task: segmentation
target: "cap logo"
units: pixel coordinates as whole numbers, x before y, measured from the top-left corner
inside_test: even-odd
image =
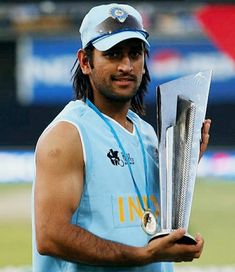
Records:
[[[112,18],[116,19],[122,23],[125,21],[128,16],[128,13],[122,8],[118,7],[114,7],[110,9],[110,13],[112,17]]]

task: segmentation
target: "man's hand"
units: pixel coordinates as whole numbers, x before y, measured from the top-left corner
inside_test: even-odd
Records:
[[[203,123],[203,125],[201,131],[201,140],[200,147],[199,162],[200,160],[207,148],[207,147],[209,140],[209,133],[211,124],[211,120],[210,119],[206,119]]]
[[[195,239],[197,243],[196,245],[190,245],[180,244],[176,242],[182,238],[185,233],[184,229],[180,228],[180,229],[174,231],[168,235],[164,237],[153,240],[148,244],[147,249],[149,256],[152,261],[175,262],[183,262],[181,261],[189,262],[196,258],[199,258],[202,252],[203,248],[204,241],[200,234],[196,235]]]

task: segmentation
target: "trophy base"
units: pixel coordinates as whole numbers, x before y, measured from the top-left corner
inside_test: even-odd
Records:
[[[197,243],[193,236],[189,235],[191,234],[186,233],[181,239],[176,242],[179,244],[183,244],[192,245],[196,245]]]
[[[157,233],[153,236],[150,238],[149,243],[154,240],[158,238],[161,238],[170,234],[170,231],[164,231]]]
[[[187,233],[183,236],[183,237],[176,242],[176,243],[181,244],[193,245],[197,244],[196,239],[195,241],[194,237]],[[170,232],[168,231],[165,231],[158,233],[151,237],[151,240],[150,238],[149,243],[155,239],[160,238],[161,238],[170,234]]]

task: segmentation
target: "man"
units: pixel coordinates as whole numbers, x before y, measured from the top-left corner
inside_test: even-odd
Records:
[[[85,17],[80,28],[82,47],[78,52],[79,64],[74,75],[74,84],[77,100],[69,103],[41,135],[36,148],[36,178],[34,194],[34,227],[33,236],[34,250],[33,263],[34,271],[64,271],[68,272],[85,271],[172,271],[171,262],[190,261],[200,256],[203,246],[203,239],[199,234],[195,237],[197,245],[183,245],[176,242],[184,235],[185,230],[179,229],[167,236],[148,242],[152,234],[156,233],[159,210],[159,194],[156,158],[157,139],[152,127],[141,119],[134,111],[140,114],[143,110],[143,99],[149,79],[149,73],[145,62],[148,49],[147,33],[143,28],[141,15],[129,5],[110,4],[94,7]],[[202,137],[201,155],[207,146],[210,120],[204,122]]]

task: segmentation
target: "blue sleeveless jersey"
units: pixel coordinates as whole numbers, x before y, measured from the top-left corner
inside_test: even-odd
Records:
[[[141,227],[141,218],[143,213],[128,167],[125,157],[122,153],[110,129],[100,117],[90,108],[84,102],[77,100],[69,103],[48,127],[48,128],[61,121],[66,121],[72,124],[77,128],[82,141],[85,166],[85,173],[84,188],[80,203],[71,220],[72,224],[77,225],[102,238],[133,246],[143,246],[147,244],[150,236],[145,233]],[[131,272],[129,271],[154,272],[165,271],[169,272],[173,271],[171,263],[156,263],[138,267],[107,267],[93,266],[70,262],[54,257],[41,255],[36,251],[35,228],[33,221],[33,271],[36,272],[62,272],[94,271],[99,272],[110,271]],[[149,190],[151,209],[159,219],[159,192],[157,158],[156,154],[157,142],[157,138],[152,127],[133,112],[129,110],[128,117],[137,127],[141,135],[146,152],[147,162],[147,177],[149,186]],[[110,121],[118,136],[126,152],[134,174],[135,180],[140,191],[145,205],[147,201],[143,161],[140,143],[135,129],[132,134],[126,130],[114,120],[106,116]]]

